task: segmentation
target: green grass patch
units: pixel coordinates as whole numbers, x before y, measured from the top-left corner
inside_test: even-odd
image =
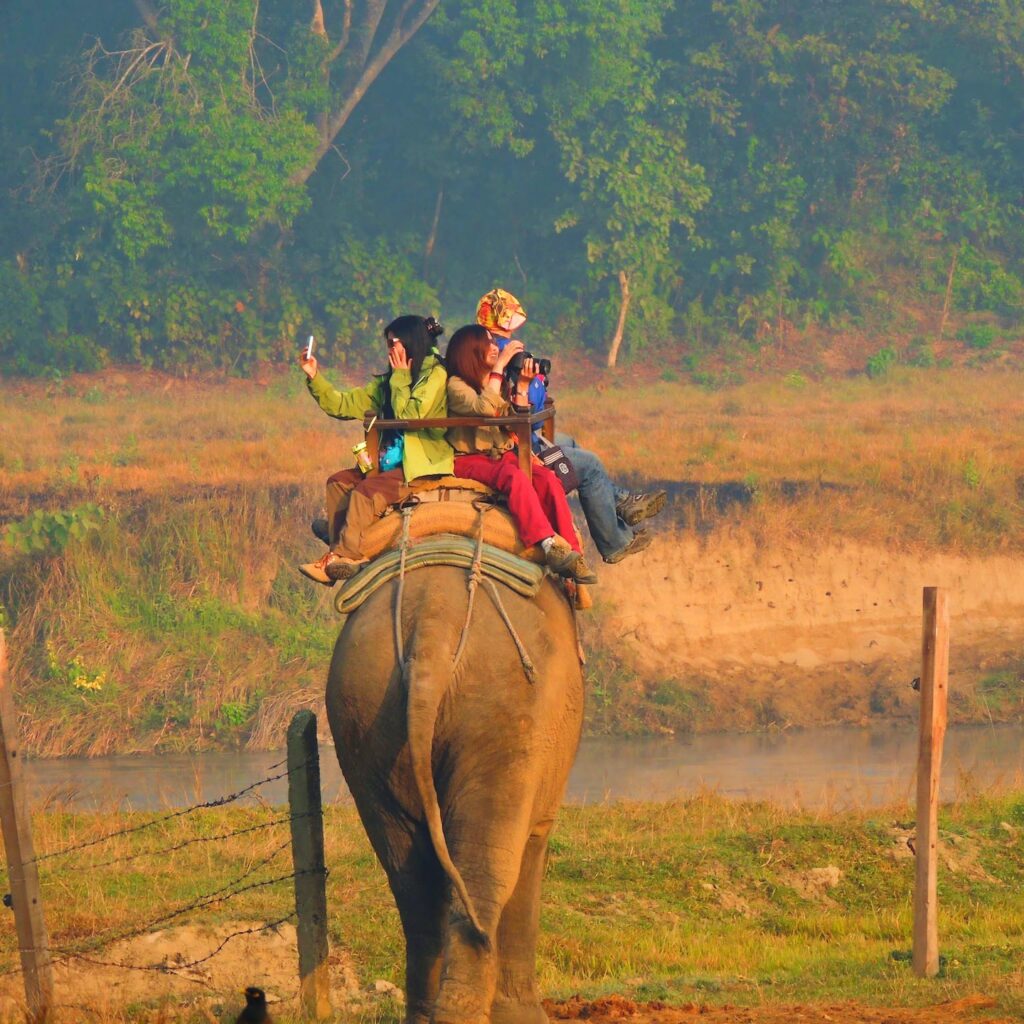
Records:
[[[979,698],[990,708],[1001,713],[1024,708],[1024,664],[987,675],[980,681],[978,689]]]
[[[984,323],[972,323],[964,326],[956,332],[957,340],[963,341],[968,348],[979,350],[988,349],[1000,336],[1000,331],[995,325]]]
[[[911,944],[914,861],[900,849],[894,818],[907,812],[790,813],[770,804],[733,803],[704,793],[684,802],[564,808],[552,839],[544,893],[538,967],[542,991],[547,996],[596,998],[616,991],[640,999],[744,1005],[856,1001],[878,1006],[917,1006],[983,992],[997,999],[999,1011],[1011,1015],[1023,1009],[1019,985],[1019,951],[1024,929],[1024,795],[974,799],[943,809],[940,816],[939,922],[945,971],[937,982],[914,979],[907,957]],[[160,848],[192,838],[214,837],[279,817],[277,808],[235,808],[197,813],[41,864],[43,893],[53,945],[70,946],[138,927],[229,882],[287,841],[287,824],[162,855]],[[382,978],[402,985],[403,958],[400,925],[384,878],[351,807],[329,807],[325,814],[331,942],[350,955],[362,986]],[[114,829],[153,820],[154,815],[52,814],[36,816],[37,848],[43,853],[90,840]],[[288,882],[254,890],[185,916],[182,923],[277,919],[292,907]],[[253,876],[254,881],[290,871],[286,850]],[[10,930],[0,936],[0,967],[16,961],[16,940]]]
[[[331,607],[295,571],[292,564],[309,556],[295,527],[307,517],[303,501],[295,491],[248,491],[146,503],[139,508],[117,507],[82,536],[68,535],[61,549],[22,555],[10,547],[0,565],[0,599],[8,612],[19,652],[19,696],[28,715],[27,743],[42,754],[97,754],[126,749],[175,749],[243,744],[258,725],[263,700],[302,690],[321,692],[339,622]]]

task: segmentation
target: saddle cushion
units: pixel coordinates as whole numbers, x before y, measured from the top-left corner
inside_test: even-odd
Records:
[[[482,498],[495,497],[495,492],[480,483],[453,478],[446,478],[440,481],[428,481],[433,487],[414,488],[408,538],[413,542],[439,534],[454,534],[476,540],[483,518],[483,542],[534,563],[544,563],[544,554],[539,544],[526,548],[520,540],[514,521],[506,509]],[[392,508],[363,532],[363,553],[372,560],[385,551],[397,548],[401,545],[404,517],[397,508]],[[460,486],[448,486],[448,480]]]

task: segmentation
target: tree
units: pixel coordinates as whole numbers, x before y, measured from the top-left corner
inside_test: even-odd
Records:
[[[583,0],[573,5],[571,17],[560,6],[543,3],[516,5],[503,0],[490,0],[484,13],[469,9],[461,20],[457,46],[461,59],[452,63],[447,74],[458,88],[460,109],[494,145],[505,147],[526,161],[542,138],[550,139],[564,180],[559,211],[553,222],[557,231],[575,230],[595,282],[616,281],[619,289],[614,332],[608,347],[608,363],[615,366],[633,298],[638,292],[650,294],[656,277],[666,269],[670,238],[677,227],[692,231],[695,213],[708,198],[701,168],[687,158],[685,109],[676,96],[663,91],[662,67],[650,52],[672,0]]]
[[[702,168],[687,160],[685,126],[653,108],[653,91],[649,98],[624,102],[618,98],[592,108],[553,118],[552,132],[561,145],[564,174],[578,187],[571,210],[559,220],[559,227],[581,222],[586,225],[586,257],[600,280],[614,275],[620,288],[615,330],[608,347],[607,366],[615,367],[637,281],[649,288],[668,259],[673,228],[680,226],[693,231],[696,213],[709,198]]]
[[[59,125],[59,151],[42,165],[48,191],[63,190],[68,220],[56,260],[63,268],[61,289],[75,310],[71,320],[90,333],[103,333],[112,355],[168,363],[180,362],[204,341],[216,340],[203,361],[234,365],[267,355],[304,320],[317,315],[298,298],[289,278],[290,232],[297,216],[310,206],[309,179],[375,78],[429,15],[438,1],[347,0],[332,11],[316,1],[300,18],[287,0],[255,0],[226,4],[211,0],[166,0],[157,7],[136,0],[142,22],[120,46],[97,41],[82,57],[70,111]],[[370,250],[355,248],[335,261],[357,254],[368,260]],[[327,34],[332,12],[338,22],[336,34]],[[322,311],[333,303],[330,295],[323,297]]]
[[[0,365],[89,369],[111,359],[238,368],[286,353],[295,337],[316,332],[324,356],[342,358],[398,310],[470,314],[473,297],[505,281],[529,304],[532,336],[543,347],[594,336],[613,365],[624,349],[673,332],[704,341],[784,339],[790,322],[888,316],[904,297],[948,309],[990,311],[1010,320],[1024,314],[1024,218],[1019,171],[1024,152],[1018,100],[1024,85],[1024,18],[1019,5],[981,0],[574,0],[232,0],[137,0],[121,3],[7,0],[0,19]]]
[[[329,33],[322,0],[312,0],[310,31],[317,42],[312,51],[323,81],[326,102],[317,117],[319,139],[313,155],[291,178],[300,185],[309,179],[366,93],[385,67],[416,33],[438,6],[439,0],[344,0],[342,10],[335,15],[340,24]]]

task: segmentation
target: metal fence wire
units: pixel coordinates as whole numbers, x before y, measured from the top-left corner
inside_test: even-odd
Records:
[[[326,878],[327,870],[322,867],[290,871],[267,878],[247,881],[272,864],[291,844],[290,837],[239,875],[220,887],[139,925],[95,935],[78,945],[49,947],[32,951],[48,954],[53,965],[74,960],[97,966],[175,975],[194,968],[213,959],[238,937],[274,930],[298,917],[295,910],[264,924],[237,930],[225,936],[211,952],[193,961],[142,965],[98,958],[92,955],[111,945],[150,933],[185,915],[228,901],[242,894],[292,881],[302,876],[319,875]],[[28,864],[39,864],[146,831],[201,811],[224,807],[237,801],[261,787],[310,768],[312,762],[307,760],[279,772],[289,761],[285,759],[270,766],[267,771],[272,773],[234,792],[216,799],[203,801],[144,822],[38,855]],[[315,810],[277,816],[260,823],[207,836],[197,836],[157,848],[136,851],[88,864],[89,870],[122,864],[148,857],[164,856],[197,844],[215,843],[316,816],[322,818],[320,806]],[[24,973],[21,964],[0,968],[0,977]],[[11,906],[11,895],[4,896],[5,905]],[[19,948],[19,955],[27,951]]]

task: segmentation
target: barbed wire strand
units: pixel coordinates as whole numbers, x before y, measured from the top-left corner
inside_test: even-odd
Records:
[[[37,856],[25,864],[38,863],[97,845],[118,837],[136,833],[184,816],[199,810],[217,808],[238,800],[247,793],[261,786],[288,776],[294,772],[307,766],[307,761],[293,768],[257,781],[236,792],[220,798],[195,804],[189,807],[180,809],[146,823],[114,831],[90,840]],[[269,772],[288,762],[284,760],[268,767]]]
[[[203,983],[198,979],[188,978],[178,972],[190,970],[214,958],[234,939],[246,935],[272,930],[296,917],[294,911],[285,916],[262,925],[236,931],[226,936],[215,949],[205,956],[190,962],[183,963],[152,965],[139,965],[95,959],[80,953],[66,952],[62,954],[64,961],[77,960],[96,966],[118,968],[127,970],[144,971],[175,975],[197,983]]]
[[[106,947],[115,942],[125,941],[150,932],[153,925],[163,924],[192,910],[202,909],[214,903],[225,902],[243,893],[270,886],[304,875],[321,873],[315,869],[306,869],[302,871],[290,873],[252,883],[237,890],[172,912],[154,920],[143,926],[78,949],[66,949],[58,947],[48,947],[46,951],[57,955],[59,961]]]
[[[90,870],[129,862],[136,859],[179,851],[191,845],[219,841],[252,833],[284,823],[288,823],[313,816],[316,812],[308,811],[295,815],[288,815],[255,825],[211,836],[195,837],[167,847],[133,853],[88,865]]]
[[[193,910],[203,909],[217,902],[225,902],[245,892],[275,884],[295,877],[299,874],[319,873],[319,868],[290,873],[237,888],[240,883],[271,863],[278,855],[290,846],[290,838],[280,845],[242,874],[218,889],[200,896],[192,902],[134,928],[114,934],[93,939],[77,948],[66,949],[54,947],[44,951],[57,954],[58,962],[71,956],[92,951],[151,932],[158,925],[162,925]],[[0,971],[0,976],[21,973],[20,965]],[[19,949],[19,953],[27,951]]]

